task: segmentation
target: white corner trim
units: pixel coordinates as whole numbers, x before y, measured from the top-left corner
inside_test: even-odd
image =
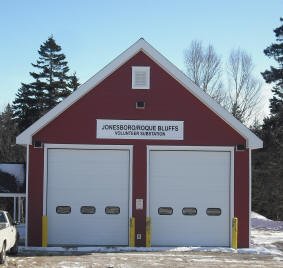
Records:
[[[252,160],[251,149],[249,149],[249,248],[251,245],[251,219],[252,203]]]
[[[148,56],[162,68],[166,71],[190,92],[210,109],[213,111],[242,136],[246,139],[246,147],[253,149],[262,148],[263,144],[261,140],[246,127],[236,119],[226,110],[221,106],[207,94],[197,86],[181,71],[173,64],[142,38],[141,38],[107,65],[100,71],[83,84],[75,91],[32,125],[18,136],[16,140],[16,144],[31,144],[32,140],[32,136],[63,112],[74,103],[95,87],[128,60],[140,51],[144,52]]]
[[[236,148],[232,147],[230,149],[230,159],[231,163],[230,168],[230,227],[229,225],[230,231],[230,247],[232,247],[232,236],[233,230],[232,226],[233,218],[235,217],[234,210],[235,195],[234,186],[234,175],[235,155],[235,149]],[[228,148],[227,150],[229,150]]]
[[[29,194],[29,146],[27,143],[26,148],[26,196],[25,217],[25,247],[29,246],[28,245],[28,212]]]
[[[44,161],[43,180],[43,209],[42,214],[43,216],[47,216],[47,186],[48,168],[48,146],[45,145],[44,148]]]
[[[132,147],[131,145],[126,148],[129,150],[129,200],[128,223],[128,245],[130,245],[130,238],[131,240],[130,233],[130,220],[132,217],[132,211],[133,193],[133,145]]]

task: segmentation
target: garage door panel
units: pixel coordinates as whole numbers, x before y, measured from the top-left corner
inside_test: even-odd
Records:
[[[105,232],[110,232],[114,234],[111,237],[111,245],[121,245],[121,237],[119,233],[115,232],[113,232],[113,229],[109,227],[102,225],[105,223],[100,221],[95,221],[95,224],[94,222],[90,224],[84,224],[77,226],[70,226],[63,228],[57,228],[53,235],[49,238],[51,239],[49,243],[50,246],[55,245],[91,245],[100,245],[100,244],[104,245],[103,243],[99,242],[94,243],[96,242],[94,241],[102,241],[106,239],[105,234]],[[87,235],[88,236],[83,236],[79,231],[78,233],[78,228],[84,228],[85,230],[90,228],[90,226],[99,226],[97,227],[96,228],[96,232],[92,233],[92,232]],[[62,237],[62,233],[66,233],[66,236],[58,242],[59,241],[53,242],[56,237],[58,240],[58,236]],[[66,222],[62,222],[63,225]],[[92,243],[89,242],[92,241]],[[60,223],[59,221],[58,224]]]
[[[129,150],[89,150],[55,149],[48,149],[48,156],[47,197],[47,210],[49,227],[48,234],[48,241],[50,245],[128,245],[129,193]],[[71,214],[56,214],[56,206],[71,205]],[[109,215],[105,213],[106,206],[115,206],[120,208],[119,214],[113,215]],[[81,214],[81,206],[91,206],[95,207],[95,214]]]
[[[182,246],[186,245],[193,246],[208,246],[212,245],[217,246],[229,246],[230,242],[230,226],[229,228],[230,214],[230,152],[198,151],[157,151],[151,150],[149,156],[149,200],[150,216],[152,220],[152,246]],[[173,208],[173,215],[158,215],[158,207],[169,207]],[[197,214],[193,216],[183,215],[181,210],[185,207],[192,207],[197,209]],[[221,208],[221,215],[217,216],[208,216],[206,213],[207,208]]]

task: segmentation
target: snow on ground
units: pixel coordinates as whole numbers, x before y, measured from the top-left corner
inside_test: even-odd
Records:
[[[251,247],[247,249],[241,249],[235,250],[230,248],[208,247],[164,247],[142,248],[118,247],[70,247],[66,248],[60,247],[49,247],[45,248],[37,247],[20,247],[20,252],[18,256],[8,256],[6,267],[20,267],[24,268],[41,267],[57,267],[61,268],[70,267],[88,267],[135,268],[162,267],[167,268],[171,267],[180,268],[188,267],[199,268],[239,268],[262,267],[276,268],[283,267],[283,222],[276,222],[268,219],[256,213],[252,213],[251,222],[252,226],[251,233]]]
[[[16,226],[17,230],[20,236],[20,243],[23,244],[24,244],[25,238],[25,231],[26,225],[22,223],[17,225]]]
[[[63,252],[67,253],[74,252],[89,252],[104,253],[127,252],[186,252],[190,251],[197,252],[208,252],[231,253],[249,254],[270,255],[278,256],[283,261],[283,221],[273,221],[252,211],[251,218],[251,223],[252,227],[251,232],[251,247],[246,249],[241,249],[235,250],[230,248],[212,247],[155,247],[147,248],[139,247],[135,248],[129,247],[70,247],[66,248],[62,247],[49,247],[45,248],[39,247],[20,247],[20,252],[30,252],[34,251],[45,252]]]
[[[255,229],[259,229],[277,231],[283,231],[283,221],[274,221],[267,218],[255,212],[252,212],[251,215],[251,220],[252,228]]]
[[[271,254],[283,256],[283,221],[273,221],[257,213],[252,212],[251,217],[251,223],[252,227],[251,232],[251,246],[250,250],[257,250],[261,253]]]

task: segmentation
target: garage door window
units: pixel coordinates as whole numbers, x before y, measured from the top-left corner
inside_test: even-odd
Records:
[[[172,215],[173,213],[173,208],[169,207],[159,207],[158,210],[158,214],[161,215]]]
[[[108,214],[110,214],[115,215],[120,214],[120,207],[114,206],[107,206],[105,209],[105,213]]]
[[[221,214],[221,209],[219,208],[207,208],[206,213],[208,216],[220,216]]]
[[[97,209],[93,206],[81,206],[80,210],[81,214],[95,214],[96,210]]]
[[[182,214],[188,216],[193,216],[197,215],[197,209],[193,207],[184,207],[182,210]]]
[[[56,209],[56,213],[59,214],[70,214],[71,212],[71,207],[69,206],[57,206]]]

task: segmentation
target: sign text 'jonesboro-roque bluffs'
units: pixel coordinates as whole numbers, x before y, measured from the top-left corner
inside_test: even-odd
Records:
[[[101,119],[97,119],[97,138],[108,139],[144,139],[167,140],[183,140],[183,129],[184,121],[166,121],[144,120],[119,120]]]

